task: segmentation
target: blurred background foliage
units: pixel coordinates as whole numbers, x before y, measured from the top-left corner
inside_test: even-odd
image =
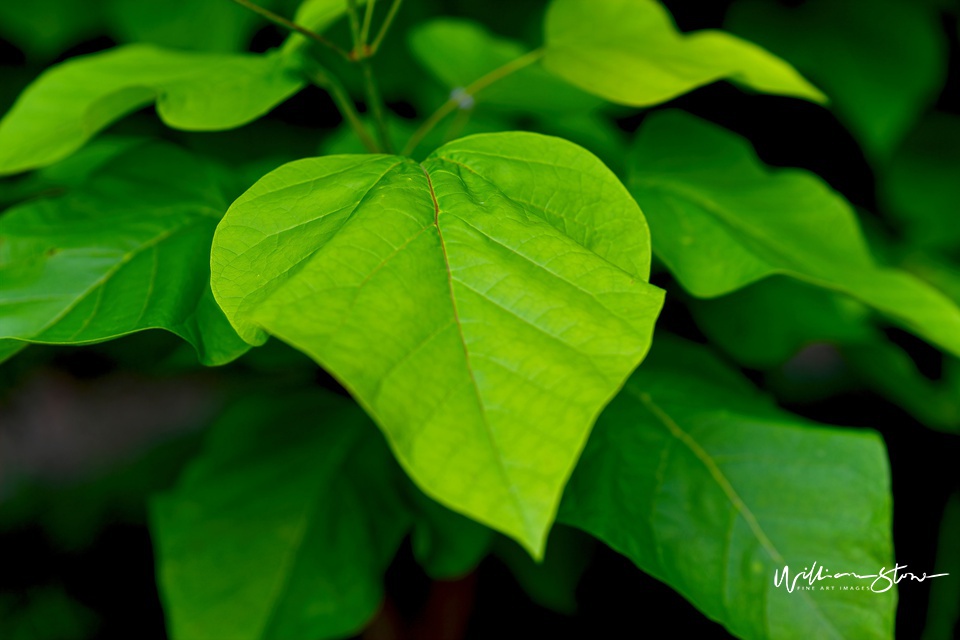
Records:
[[[0,639],[166,638],[146,520],[148,499],[171,485],[200,446],[203,429],[256,386],[278,389],[306,382],[334,389],[337,385],[304,357],[272,341],[225,368],[203,369],[190,349],[161,332],[148,332],[109,343],[79,348],[1,346],[0,411]],[[960,302],[960,57],[956,2],[949,0],[724,0],[701,4],[666,0],[681,29],[723,28],[759,43],[792,63],[831,97],[829,109],[791,99],[746,94],[724,83],[705,87],[663,106],[687,110],[749,138],[766,164],[808,168],[854,203],[879,260],[908,270]],[[957,461],[960,457],[960,363],[898,329],[877,329],[864,306],[845,297],[776,276],[714,301],[684,295],[662,268],[653,279],[671,293],[660,327],[702,342],[708,339],[789,409],[822,422],[879,428],[887,442],[893,472],[897,561],[960,576]],[[455,637],[485,638],[511,631],[536,637],[607,637],[654,617],[671,621],[673,634],[728,637],[667,587],[639,574],[627,560],[560,527],[540,567],[509,542],[497,539],[494,554],[463,580],[437,584],[416,567],[416,535],[388,569],[388,606],[366,637],[388,637],[390,616],[411,620],[426,638],[439,615],[463,622]],[[51,64],[127,42],[147,42],[194,51],[264,51],[281,43],[286,34],[229,0],[36,0],[0,3],[0,111],[6,111],[24,86]],[[398,146],[450,91],[539,43],[545,0],[407,0],[376,64]],[[223,133],[190,133],[164,128],[150,107],[124,119],[75,161],[0,182],[0,208],[82,182],[111,145],[148,136],[168,139],[231,165],[238,193],[266,170],[301,156],[362,151],[324,92],[310,86],[258,122]],[[505,82],[476,106],[472,118],[437,129],[419,148],[427,150],[456,135],[516,127],[564,136],[595,152],[620,174],[628,143],[647,113],[609,105],[543,75],[529,73],[520,92]],[[956,580],[915,585],[900,592],[899,637],[945,640],[957,630],[960,584]],[[297,0],[262,0],[260,4],[292,17]],[[332,40],[348,42],[347,26],[341,22],[330,30]],[[335,71],[345,64],[325,51],[315,53]],[[443,15],[457,21],[418,27],[424,19]]]

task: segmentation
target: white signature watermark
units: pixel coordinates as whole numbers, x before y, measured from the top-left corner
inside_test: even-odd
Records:
[[[922,582],[929,579],[950,575],[946,573],[928,575],[924,573],[919,576],[910,572],[898,573],[908,566],[896,564],[891,568],[882,567],[878,573],[864,575],[851,572],[830,573],[828,569],[814,562],[812,566],[794,575],[791,580],[789,566],[785,565],[782,570],[776,570],[774,577],[774,587],[784,586],[789,593],[793,593],[795,589],[806,590],[817,589],[816,584],[821,581],[831,579],[851,578],[861,580],[872,580],[869,586],[859,586],[854,587],[846,586],[840,587],[841,590],[869,590],[875,593],[884,593],[904,579],[908,578],[913,581]],[[819,590],[834,590],[834,586],[824,586],[820,585]],[[801,580],[806,581],[807,586],[796,584]]]

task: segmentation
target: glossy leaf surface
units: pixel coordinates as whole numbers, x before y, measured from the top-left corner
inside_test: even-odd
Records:
[[[640,107],[661,103],[704,85],[725,79],[758,92],[797,97],[818,102],[824,101],[824,96],[787,63],[758,46],[722,31],[708,30],[685,34],[678,31],[666,9],[656,0],[552,0],[546,19],[544,64],[549,70],[575,85],[613,102]]]
[[[74,152],[99,131],[119,118],[154,102],[159,116],[168,126],[188,130],[218,130],[234,128],[258,118],[303,87],[304,80],[295,68],[295,57],[271,53],[262,55],[194,53],[162,49],[154,46],[136,44],[112,49],[105,52],[71,59],[46,71],[30,85],[0,122],[0,175],[11,174],[48,165]]]
[[[565,483],[598,413],[647,352],[663,292],[648,284],[649,237],[642,213],[616,178],[595,157],[572,143],[530,133],[476,135],[441,147],[422,164],[395,156],[333,156],[290,163],[265,177],[234,203],[217,231],[212,257],[214,294],[235,327],[248,342],[261,343],[269,332],[307,353],[339,379],[383,429],[404,468],[426,493],[453,509],[512,536],[539,556]]]

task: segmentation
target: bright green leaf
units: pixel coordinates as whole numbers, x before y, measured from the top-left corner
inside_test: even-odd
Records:
[[[149,45],[128,45],[92,55],[71,59],[46,71],[25,91],[0,123],[0,176],[48,165],[73,153],[100,130],[125,115],[154,102],[161,119],[171,127],[188,130],[218,130],[234,128],[260,117],[301,88],[305,83],[294,67],[296,58],[275,52],[262,55],[194,53],[165,50]]]
[[[825,101],[824,96],[787,63],[756,45],[721,31],[706,30],[688,34],[679,33],[665,8],[655,0],[553,0],[548,11],[545,28],[546,47],[543,62],[547,69],[579,87],[613,102],[634,106],[648,106],[664,102],[701,86],[721,80],[727,80],[760,92],[798,97],[818,102]]]
[[[705,298],[721,296],[772,275],[784,275],[850,296],[876,309],[905,328],[954,353],[960,355],[960,309],[943,294],[906,272],[877,266],[864,239],[851,206],[815,175],[799,170],[772,170],[761,164],[747,142],[732,133],[678,111],[656,113],[646,121],[639,136],[628,183],[650,222],[657,255],[692,295]]]
[[[193,344],[203,362],[216,365],[234,359],[249,348],[238,338],[214,300],[208,284],[208,254],[213,232],[227,204],[215,169],[178,149],[156,143],[125,151],[93,173],[84,187],[55,198],[30,201],[6,212],[0,219],[0,338],[36,343],[77,344],[96,342],[151,328],[167,329]]]
[[[774,572],[788,564],[793,575],[816,562],[832,572],[874,573],[892,564],[890,475],[883,445],[877,434],[822,428],[778,410],[738,375],[699,347],[660,336],[649,358],[601,416],[564,497],[560,520],[588,531],[634,561],[641,569],[674,588],[704,613],[744,639],[827,638],[892,638],[896,601],[895,588],[883,593],[856,591],[788,591],[774,586]],[[830,580],[835,585],[869,586],[869,582]]]
[[[409,43],[415,57],[449,91],[463,88],[494,70],[528,53],[524,46],[517,42],[496,36],[477,23],[462,19],[444,18],[422,23],[409,34]],[[539,65],[526,67],[498,81],[475,96],[476,103],[503,109],[528,111],[539,114],[560,113],[581,113],[602,106],[602,101],[568,84],[548,73]]]
[[[375,613],[382,597],[382,575],[410,524],[397,489],[402,477],[381,438],[364,414],[348,401],[319,391],[308,395],[250,398],[232,407],[212,429],[206,452],[187,470],[176,489],[153,502],[152,529],[158,548],[160,584],[174,640],[227,637],[233,640],[288,640],[339,638],[356,634]]]
[[[939,15],[924,3],[911,0],[811,0],[792,6],[766,0],[740,0],[731,7],[726,23],[729,29],[755,41],[784,57],[821,86],[833,102],[837,111],[871,155],[883,157],[889,153],[922,113],[935,99],[946,78],[947,46]]]
[[[515,538],[539,556],[563,488],[598,413],[647,352],[663,292],[647,283],[650,241],[642,213],[613,174],[592,155],[567,141],[524,132],[472,136],[442,147],[420,165],[407,158],[388,156],[334,156],[293,162],[267,175],[232,205],[218,229],[212,255],[214,295],[243,338],[257,344],[270,332],[310,355],[342,382],[380,425],[407,472],[427,494],[449,507]]]

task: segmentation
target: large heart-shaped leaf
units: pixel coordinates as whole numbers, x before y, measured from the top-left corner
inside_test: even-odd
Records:
[[[553,0],[546,16],[544,65],[551,71],[575,85],[613,102],[635,106],[647,106],[663,102],[701,86],[721,80],[728,80],[759,92],[798,97],[818,102],[825,101],[824,96],[787,63],[758,46],[722,31],[705,30],[686,35],[679,32],[665,8],[655,0]]]
[[[254,344],[273,334],[305,352],[336,376],[382,427],[403,466],[424,491],[442,503],[516,538],[539,555],[564,486],[596,416],[646,354],[663,292],[648,284],[649,238],[642,212],[613,174],[588,152],[564,140],[526,133],[475,135],[440,148],[422,164],[392,156],[334,156],[293,162],[267,175],[232,205],[218,229],[212,255],[214,294],[240,335]]]
[[[655,251],[685,288],[695,296],[709,298],[727,294],[763,278],[780,274],[852,296],[917,334],[954,353],[960,355],[960,309],[943,294],[905,271],[880,267],[872,256],[850,205],[815,175],[799,170],[770,170],[759,161],[747,142],[728,131],[677,111],[657,113],[646,121],[640,133],[627,182],[648,217],[656,242]]]
[[[258,118],[303,87],[306,79],[296,70],[297,58],[275,52],[262,55],[201,53],[166,50],[150,45],[129,45],[69,60],[46,71],[26,89],[0,123],[0,175],[11,174],[48,165],[71,154],[104,127],[135,110],[154,102],[161,119],[171,127],[188,130],[220,130],[234,128]]]
[[[854,572],[866,576],[892,566],[890,475],[882,440],[875,434],[821,427],[776,409],[740,376],[700,347],[661,335],[649,358],[600,417],[565,495],[559,519],[590,532],[633,560],[641,569],[674,588],[702,611],[741,638],[762,640],[796,638],[892,638],[896,591],[842,590],[843,586],[869,587],[871,582],[850,578],[814,583],[834,589],[810,591],[775,586],[774,575],[789,565],[792,577],[815,562],[829,573]]]
[[[206,364],[218,364],[233,360],[248,349],[227,321],[214,300],[208,282],[208,254],[213,232],[227,204],[217,168],[171,146],[153,142],[125,150],[91,174],[85,185],[57,198],[33,200],[7,211],[0,220],[0,345],[8,339],[35,343],[82,344],[106,340],[150,328],[163,328],[190,342]]]
[[[375,613],[382,597],[382,574],[411,523],[400,492],[404,480],[379,436],[364,414],[345,398],[316,394],[248,398],[230,409],[212,429],[205,453],[192,464],[175,490],[154,501],[151,520],[158,551],[159,581],[169,615],[171,637],[176,639],[227,638],[234,640],[297,640],[307,638],[343,638],[357,633]]]

